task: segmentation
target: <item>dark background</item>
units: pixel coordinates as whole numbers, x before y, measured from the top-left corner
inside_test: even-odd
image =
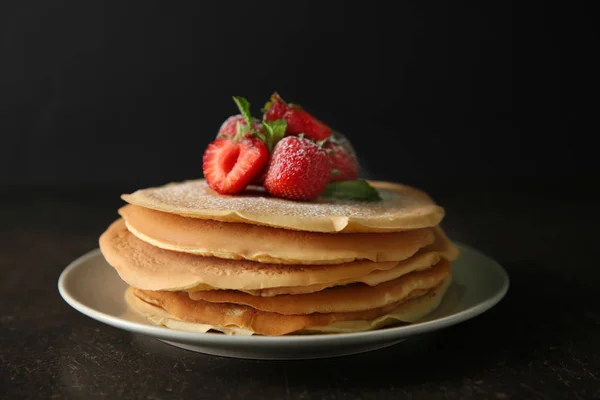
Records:
[[[129,189],[202,176],[201,154],[225,118],[237,112],[231,95],[248,97],[256,114],[274,89],[289,101],[299,103],[352,139],[367,177],[396,180],[432,189],[442,185],[521,185],[585,181],[595,175],[595,151],[582,136],[595,130],[582,121],[597,113],[595,103],[582,98],[597,95],[592,88],[592,59],[597,49],[590,12],[584,5],[512,4],[508,2],[358,2],[353,4],[338,1],[254,2],[235,1],[178,3],[78,2],[36,1],[28,2],[3,2],[0,11],[1,32],[0,53],[0,184],[45,184],[84,187],[107,183]]]
[[[494,2],[279,2],[157,2],[20,0],[0,2],[0,398],[180,398],[184,397],[231,398],[352,399],[356,398],[599,399],[600,367],[600,271],[595,250],[598,246],[597,148],[593,143],[598,132],[597,24],[588,3]],[[352,138],[367,177],[400,181],[424,187],[446,209],[445,228],[452,240],[470,245],[497,260],[507,270],[512,283],[506,298],[483,315],[449,329],[360,356],[293,363],[234,360],[181,351],[147,337],[110,327],[73,310],[58,294],[56,282],[67,264],[98,246],[98,237],[117,217],[121,193],[142,187],[201,176],[203,151],[225,118],[236,112],[231,95],[247,96],[257,112],[274,89]]]

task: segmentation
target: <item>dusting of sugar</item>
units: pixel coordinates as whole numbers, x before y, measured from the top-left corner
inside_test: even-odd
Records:
[[[240,212],[250,214],[265,214],[300,217],[346,217],[367,218],[371,217],[384,218],[395,216],[402,210],[413,213],[424,207],[429,207],[433,204],[430,200],[409,191],[405,192],[388,189],[378,189],[383,201],[373,202],[364,202],[345,200],[320,198],[315,201],[305,202],[292,201],[270,197],[263,188],[252,187],[244,194],[233,196],[219,194],[210,189],[204,180],[195,180],[153,188],[143,189],[134,193],[129,200],[142,199],[145,205],[152,208],[163,209],[165,205],[183,212],[193,214],[203,210]]]

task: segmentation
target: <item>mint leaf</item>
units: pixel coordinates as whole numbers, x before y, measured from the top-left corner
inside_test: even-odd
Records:
[[[284,120],[274,120],[276,121],[269,122],[263,121],[262,124],[264,128],[266,138],[267,138],[266,144],[270,153],[274,147],[283,137],[285,133],[287,126],[287,122]]]
[[[374,201],[381,201],[382,199],[378,191],[365,180],[353,180],[351,181],[342,181],[332,182],[328,184],[321,196],[325,198],[329,198],[347,200]]]
[[[270,122],[269,125],[271,126],[272,130],[272,138],[274,142],[273,145],[274,145],[280,140],[284,137],[285,132],[287,128],[287,121],[282,119],[281,119]]]
[[[243,116],[247,124],[251,130],[253,130],[252,117],[251,118],[250,108],[250,104],[246,98],[238,96],[233,96],[233,99],[238,107],[242,116]]]
[[[271,125],[268,122],[262,121],[262,125],[264,129],[265,134],[268,139],[271,139],[273,135],[273,129]]]
[[[236,137],[242,138],[246,133],[250,132],[264,142],[267,143],[267,137],[256,129],[255,129],[250,111],[250,104],[246,98],[238,96],[233,96],[233,99],[237,106],[246,123],[245,127],[238,123],[237,128],[237,133]]]
[[[264,129],[265,135],[266,138],[265,143],[269,152],[270,153],[271,153],[274,146],[273,141],[273,129],[271,125],[267,122],[263,121],[262,124]]]
[[[266,136],[264,134],[257,130],[252,130],[254,131],[254,135],[266,144],[267,144],[268,140]]]

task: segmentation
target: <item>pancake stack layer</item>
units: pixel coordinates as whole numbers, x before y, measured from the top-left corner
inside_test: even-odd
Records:
[[[428,195],[414,188],[386,182],[370,182],[379,192],[383,200],[375,202],[346,201],[325,199],[309,202],[296,202],[273,198],[257,187],[237,196],[220,195],[210,189],[204,179],[139,190],[121,197],[128,203],[119,210],[120,217],[100,236],[100,248],[106,260],[129,286],[125,295],[129,306],[155,323],[174,329],[202,332],[215,331],[233,335],[283,335],[366,331],[392,325],[418,321],[438,307],[451,282],[451,264],[460,254],[440,226],[445,212]]]

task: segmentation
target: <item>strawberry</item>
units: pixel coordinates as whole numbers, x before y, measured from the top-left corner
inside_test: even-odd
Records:
[[[345,136],[338,132],[334,132],[327,141],[324,146],[329,156],[331,164],[331,174],[330,181],[356,180],[359,176],[360,165],[357,159],[356,154],[350,142]]]
[[[274,93],[265,107],[265,111],[263,119],[268,122],[283,118],[287,123],[286,136],[303,134],[307,137],[318,141],[326,139],[330,136],[332,132],[331,128],[298,105],[285,103],[277,93]]]
[[[259,139],[248,137],[236,137],[232,138],[219,138],[210,143],[203,154],[203,170],[205,179],[211,188],[221,194],[234,194],[241,193],[263,170],[268,162],[269,155],[266,144]]]
[[[287,125],[284,120],[277,120],[270,122],[263,121],[259,126],[259,121],[252,117],[250,113],[250,104],[245,98],[234,96],[233,99],[242,114],[230,117],[223,123],[217,137],[206,149],[203,156],[203,167],[204,175],[209,186],[220,194],[234,194],[241,193],[250,184],[262,184],[268,163],[270,152],[276,144],[284,135]]]
[[[308,137],[318,141],[326,139],[330,136],[332,131],[329,127],[306,111],[296,106],[292,106],[289,110],[284,113],[283,118],[288,123],[288,128],[286,131],[286,135],[297,135],[303,133]]]
[[[288,107],[286,104],[276,91],[271,97],[270,102],[267,103],[265,107],[265,111],[263,119],[268,122],[280,119],[283,119],[283,114],[287,111]]]
[[[315,199],[322,193],[329,182],[330,174],[330,163],[328,154],[322,146],[309,139],[299,136],[288,136],[279,141],[274,149],[269,163],[264,182],[265,189],[273,196],[298,201]]]
[[[247,127],[247,123],[245,117],[241,114],[228,117],[221,126],[217,135],[217,138],[228,137],[234,137],[238,131],[238,122],[243,127]],[[252,117],[253,128],[263,133],[263,129],[258,119]],[[250,130],[247,130],[247,133],[250,133]]]

